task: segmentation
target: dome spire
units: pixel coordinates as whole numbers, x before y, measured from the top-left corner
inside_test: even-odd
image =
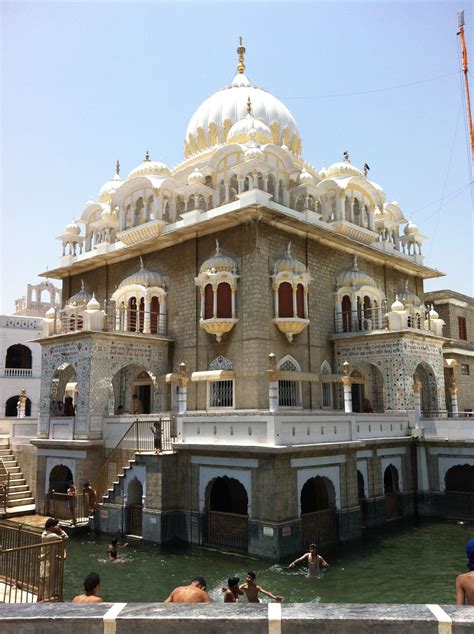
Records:
[[[148,149],[147,151],[146,149],[144,161],[148,162],[150,161],[150,157]]]
[[[237,66],[237,70],[239,74],[244,74],[245,70],[245,61],[244,57],[246,50],[246,49],[243,45],[242,37],[240,37],[239,40],[239,46],[237,49],[237,53],[239,57],[239,62]]]
[[[116,169],[115,167],[116,175],[119,176],[120,176],[120,162],[118,159],[116,162]]]
[[[247,102],[247,111],[249,115],[252,115],[252,108],[251,99],[249,95]]]

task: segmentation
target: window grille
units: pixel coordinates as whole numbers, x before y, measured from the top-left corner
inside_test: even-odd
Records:
[[[329,383],[322,383],[322,406],[328,408],[332,407],[331,390],[331,384]]]
[[[299,381],[283,380],[278,380],[279,406],[282,407],[298,407],[301,405]],[[290,371],[294,372],[297,371],[295,364],[288,360],[279,366],[278,370],[285,371]]]
[[[216,408],[233,407],[233,388],[234,380],[224,380],[222,381],[213,381],[209,382],[209,408]]]

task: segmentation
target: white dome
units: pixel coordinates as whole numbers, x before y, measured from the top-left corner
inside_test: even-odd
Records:
[[[245,74],[239,72],[230,85],[216,92],[200,105],[191,118],[186,131],[185,148],[185,156],[189,157],[203,150],[227,141],[227,132],[235,124],[246,118],[248,98],[252,103],[253,118],[265,124],[265,128],[261,127],[260,131],[266,135],[276,126],[278,131],[275,135],[277,143],[281,145],[285,143],[293,149],[297,154],[301,153],[300,137],[295,120],[284,104],[268,92],[251,84]]]
[[[244,155],[247,160],[256,159],[263,159],[264,154],[260,147],[255,141],[251,140],[247,145],[246,143],[246,148],[244,151]]]
[[[82,307],[86,306],[92,297],[91,293],[85,289],[83,280],[81,280],[81,288],[78,292],[71,296],[67,302],[67,306],[71,308]]]
[[[224,271],[235,273],[237,269],[237,262],[230,256],[226,255],[221,252],[219,243],[216,239],[216,247],[215,254],[203,262],[200,268],[200,272],[214,273]]]
[[[244,143],[252,139],[262,144],[266,144],[273,143],[273,137],[271,132],[267,125],[262,121],[252,116],[249,112],[245,117],[234,124],[229,131],[227,138],[227,143]]]
[[[299,176],[299,182],[301,185],[308,184],[313,184],[314,182],[314,178],[309,172],[308,173],[304,167]]]
[[[417,234],[419,231],[418,225],[414,224],[410,219],[404,229],[404,234],[408,236],[409,235]]]
[[[140,269],[120,282],[118,287],[119,289],[135,285],[142,286],[146,288],[157,287],[164,287],[164,280],[159,272],[150,270],[144,267],[143,261],[140,256]]]
[[[133,178],[144,176],[150,176],[154,175],[159,176],[170,176],[170,171],[168,167],[165,163],[158,161],[154,161],[150,160],[148,151],[147,153],[146,151],[145,158],[142,163],[131,171],[127,177],[127,181]]]
[[[50,319],[55,317],[55,309],[52,307],[51,307],[46,311],[45,316],[46,318]]]
[[[65,230],[65,233],[68,234],[78,235],[82,232],[80,228],[74,220],[69,224],[68,224]]]
[[[326,178],[333,177],[365,177],[362,171],[356,167],[349,161],[343,161],[332,164],[326,171]]]
[[[196,168],[189,174],[188,179],[188,184],[201,184],[205,183],[205,179],[206,179],[205,175],[197,168]]]
[[[115,176],[104,184],[99,191],[99,195],[98,198],[100,203],[104,203],[109,201],[117,190],[121,186],[123,182],[119,174],[115,174]]]
[[[289,242],[287,248],[285,255],[275,260],[273,270],[274,274],[281,272],[290,272],[296,274],[306,273],[306,268],[305,264],[294,257],[291,253],[291,242]]]
[[[86,308],[90,311],[95,311],[100,310],[100,305],[96,298],[95,299],[95,294],[93,294],[92,297],[87,304]]]
[[[396,295],[395,300],[392,304],[391,307],[391,311],[396,312],[400,312],[405,310],[405,308],[402,302],[399,301],[398,295]]]
[[[366,273],[358,269],[357,256],[354,256],[354,263],[352,268],[343,270],[339,272],[336,278],[336,283],[338,288],[351,287],[358,287],[367,286],[375,288],[378,288],[376,283],[372,277]]]
[[[422,304],[420,299],[415,292],[409,290],[408,285],[408,280],[406,280],[404,289],[401,290],[397,293],[400,299],[406,306],[421,307]]]
[[[429,315],[430,319],[438,319],[439,317],[439,315],[436,310],[435,310],[433,306],[429,312]]]

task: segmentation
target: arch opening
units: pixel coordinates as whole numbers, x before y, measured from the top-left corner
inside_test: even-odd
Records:
[[[127,490],[127,534],[138,536],[142,536],[143,499],[143,487],[138,478],[134,477],[128,485]]]
[[[208,485],[206,490],[207,512],[207,543],[246,552],[248,548],[248,496],[244,485],[237,479],[225,476],[214,478]]]
[[[325,477],[317,476],[307,480],[302,488],[300,498],[301,520],[301,527],[303,540],[305,545],[312,543],[320,544],[333,542],[336,538],[336,521],[335,490],[331,481]]]

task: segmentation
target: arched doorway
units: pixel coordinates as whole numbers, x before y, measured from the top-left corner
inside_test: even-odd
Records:
[[[63,363],[54,372],[50,388],[50,410],[52,416],[60,416],[64,415],[65,398],[72,395],[73,403],[77,399],[78,385],[76,381],[76,372],[74,367],[67,363]]]
[[[416,367],[413,378],[415,383],[416,382],[420,383],[422,387],[421,394],[421,406],[423,415],[427,417],[438,411],[437,384],[434,372],[430,365],[424,362],[422,362]]]
[[[62,515],[63,507],[65,505],[56,506],[55,494],[66,494],[70,483],[73,482],[73,476],[71,470],[66,465],[58,464],[51,469],[49,476],[47,501],[48,513],[54,516],[57,511],[59,515]],[[57,498],[61,498],[61,496],[56,496]],[[70,517],[67,514],[66,517]]]
[[[127,534],[137,536],[142,536],[143,497],[143,487],[140,481],[135,477],[130,482],[127,489],[127,504],[126,513],[127,521],[126,530]]]
[[[362,383],[356,382],[351,384],[352,404],[352,408],[353,412],[358,413],[363,412],[365,395],[364,384]],[[355,370],[350,374],[353,379],[363,380],[364,378],[360,371]]]
[[[206,494],[207,504],[207,543],[246,552],[248,548],[248,496],[245,487],[236,479],[224,476],[215,479],[208,485]]]
[[[466,519],[474,519],[474,465],[463,464],[451,467],[447,472],[445,478],[445,487],[446,513],[448,517]]]
[[[394,465],[391,464],[385,469],[384,476],[385,513],[385,518],[388,520],[399,517],[398,503],[399,489],[399,476],[398,471]]]
[[[358,469],[357,473],[358,489],[358,495],[359,505],[361,516],[361,528],[367,528],[368,509],[367,498],[365,492],[365,484],[363,474]]]
[[[16,417],[18,413],[17,406],[18,408],[19,395],[16,395],[9,398],[5,403],[5,417]],[[25,410],[25,416],[31,416],[31,399],[27,398]]]
[[[5,370],[32,370],[32,354],[30,348],[21,344],[14,344],[7,349],[5,361]],[[27,374],[17,373],[16,376],[27,376]],[[15,375],[11,372],[7,372],[6,375],[9,376]]]
[[[137,414],[148,414],[158,410],[160,405],[155,402],[157,395],[155,387],[155,381],[150,372],[145,367],[138,365],[132,364],[121,368],[112,378],[112,391],[111,398],[114,402],[109,404],[109,408],[113,411],[122,411],[126,413]],[[133,399],[133,395],[137,395],[138,401]]]
[[[336,537],[335,502],[335,494],[334,487],[329,479],[325,477],[316,476],[307,480],[302,488],[300,497],[302,538],[305,546],[311,543],[321,544],[335,541]]]

